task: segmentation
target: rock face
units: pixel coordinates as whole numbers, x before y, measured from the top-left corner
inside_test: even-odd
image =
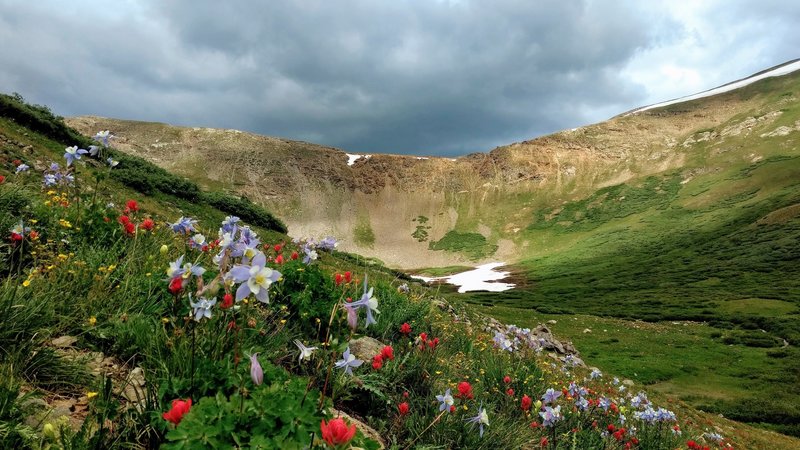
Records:
[[[370,361],[375,355],[380,354],[385,344],[373,338],[365,336],[357,339],[351,340],[349,343],[351,353],[357,358],[366,361]]]

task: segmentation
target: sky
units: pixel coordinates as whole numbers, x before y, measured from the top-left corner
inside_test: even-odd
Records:
[[[412,0],[379,1],[289,0],[274,3],[254,0],[36,0],[0,0],[0,93],[19,93],[29,102],[46,105],[61,116],[92,115],[202,127],[227,128],[324,144],[353,152],[453,156],[475,152],[601,121],[630,109],[702,91],[800,57],[800,2],[724,0],[522,0],[462,1]]]

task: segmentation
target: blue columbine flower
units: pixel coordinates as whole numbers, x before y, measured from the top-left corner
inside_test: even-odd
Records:
[[[601,397],[598,403],[599,406],[605,411],[606,411],[610,408],[611,404],[611,400],[605,397]]]
[[[575,403],[578,409],[582,411],[586,411],[587,410],[589,406],[589,402],[583,397],[579,397],[576,401]]]
[[[75,160],[79,160],[81,157],[81,155],[89,153],[87,149],[81,149],[76,146],[72,146],[70,147],[66,147],[64,157],[67,162],[67,166],[72,165]]]
[[[343,359],[335,362],[335,367],[344,369],[345,374],[352,375],[352,369],[361,366],[363,363],[363,361],[358,359],[350,353],[349,346],[343,354]]]
[[[303,263],[307,265],[318,258],[318,254],[311,243],[306,243],[302,249],[304,253],[303,259]]]
[[[596,368],[594,368],[590,374],[590,379],[597,379],[603,376],[600,370]]]
[[[99,131],[93,138],[94,140],[101,143],[105,146],[109,146],[109,139],[111,139],[115,138],[115,136],[111,134],[109,130]]]
[[[235,235],[238,228],[237,224],[240,220],[240,218],[236,216],[227,216],[222,223],[221,230],[220,234],[229,233],[233,236]]]
[[[480,437],[482,437],[484,430],[484,426],[488,426],[489,422],[488,415],[484,407],[483,409],[481,402],[478,413],[476,416],[465,419],[466,422],[475,424],[475,423],[479,424]]]
[[[259,353],[255,353],[250,356],[251,368],[250,366],[251,379],[255,385],[261,385],[263,382],[263,370],[257,358],[258,354]]]
[[[539,412],[539,414],[542,418],[542,425],[545,427],[549,427],[553,426],[557,422],[563,418],[560,411],[561,406],[560,405],[553,408],[547,405],[542,412]]]
[[[560,397],[562,395],[561,391],[557,391],[551,388],[549,388],[542,397],[542,401],[545,403],[554,403],[556,399]]]
[[[371,324],[376,324],[377,322],[374,317],[373,313],[379,314],[378,305],[378,301],[373,296],[374,288],[368,288],[368,280],[367,275],[365,275],[364,282],[364,292],[359,300],[353,302],[346,305],[355,310],[362,307],[366,309],[366,324],[367,328]]]
[[[55,175],[53,174],[45,174],[43,178],[43,182],[46,187],[50,187],[56,185],[57,183],[57,179]]]
[[[443,395],[437,395],[436,400],[440,402],[439,411],[444,411],[454,405],[454,399],[451,394],[451,390],[448,388]]]
[[[17,174],[28,171],[31,168],[28,165],[23,163],[16,167],[15,174]]]
[[[114,160],[110,157],[107,160],[107,162],[110,168],[112,168],[116,167],[119,163],[118,161]]]
[[[338,243],[334,237],[328,236],[322,240],[317,244],[317,248],[329,251],[333,251],[338,245]]]
[[[294,343],[300,351],[299,362],[301,362],[306,359],[310,359],[314,351],[318,349],[317,347],[308,347],[304,345],[301,341],[296,339]]]
[[[204,297],[200,297],[197,302],[192,302],[190,293],[190,304],[193,309],[194,320],[198,322],[204,317],[210,320],[211,316],[211,309],[216,303],[216,299],[212,299],[210,300]]]
[[[198,221],[187,217],[180,217],[176,223],[169,225],[174,232],[179,233],[188,234],[196,231],[194,226]]]
[[[236,291],[236,300],[237,302],[246,297],[252,293],[261,303],[269,303],[268,290],[271,284],[276,281],[281,277],[281,273],[266,266],[266,257],[262,252],[258,251],[254,257],[251,265],[246,265],[242,264],[234,266],[229,273],[228,276],[236,282],[242,283]]]

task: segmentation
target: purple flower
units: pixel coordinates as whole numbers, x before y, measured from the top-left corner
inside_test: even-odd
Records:
[[[588,401],[583,397],[579,397],[576,401],[575,403],[578,409],[582,411],[586,411],[588,409],[589,405]]]
[[[545,427],[550,427],[554,425],[558,421],[562,419],[562,416],[560,410],[560,405],[554,408],[547,406],[544,411],[540,412],[539,414],[542,418],[542,425]]]
[[[310,359],[314,351],[317,350],[317,347],[307,347],[299,340],[294,340],[295,345],[297,346],[300,351],[299,360],[301,363],[305,359]]]
[[[198,322],[204,317],[210,320],[211,316],[211,309],[216,303],[216,299],[210,300],[204,297],[200,297],[197,302],[191,302],[191,296],[190,298],[190,304],[193,309],[194,316],[194,320]]]
[[[28,171],[30,167],[26,164],[23,163],[16,167],[15,174],[19,174],[19,173]]]
[[[107,162],[110,168],[112,168],[116,167],[119,163],[118,161],[114,160],[110,157],[107,160]]]
[[[188,234],[196,231],[194,226],[198,221],[187,217],[180,217],[176,223],[170,225],[170,226],[174,232],[179,233]]]
[[[190,247],[194,249],[202,249],[203,246],[207,244],[205,235],[199,234],[196,234],[190,238],[189,243]]]
[[[556,399],[562,395],[562,393],[551,388],[549,388],[545,393],[542,398],[543,402],[546,403],[554,403]]]
[[[111,134],[109,130],[99,131],[93,138],[94,140],[101,143],[105,146],[109,146],[109,139],[115,138],[115,136]]]
[[[343,359],[335,362],[335,368],[343,368],[345,373],[352,376],[352,368],[356,368],[362,365],[363,361],[358,359],[350,353],[349,346],[343,354]]]
[[[57,184],[57,180],[55,175],[53,174],[45,174],[43,180],[43,182],[46,187],[50,187],[55,185]]]
[[[590,374],[590,379],[596,379],[602,377],[602,374],[600,370],[596,368],[594,368]]]
[[[307,243],[303,248],[304,255],[303,258],[303,263],[308,265],[319,257],[313,246]]]
[[[374,288],[368,288],[368,280],[365,274],[364,283],[364,292],[359,300],[350,303],[346,305],[353,309],[362,308],[366,309],[366,328],[371,324],[376,324],[377,322],[374,317],[373,313],[379,314],[378,305],[378,301],[373,296]]]
[[[483,409],[481,402],[478,413],[476,416],[465,419],[468,423],[479,424],[480,437],[482,437],[484,430],[484,426],[488,426],[489,422],[488,415],[484,407]]]
[[[444,411],[454,405],[454,399],[451,394],[451,390],[448,388],[443,395],[437,395],[436,400],[440,402],[439,411]]]
[[[88,150],[90,155],[90,156],[95,157],[97,156],[100,150],[100,147],[96,145],[90,145]]]
[[[347,319],[349,327],[354,331],[357,329],[358,321],[358,317],[357,308],[355,308],[349,304],[345,304],[344,306],[346,310],[347,314]]]
[[[67,166],[72,165],[75,160],[79,160],[83,154],[87,154],[89,152],[84,149],[79,149],[76,145],[71,147],[66,147],[64,157],[67,162]]]
[[[258,353],[255,353],[250,356],[251,365],[250,370],[251,378],[254,384],[259,385],[263,384],[263,370],[257,358]]]
[[[598,405],[605,411],[606,411],[610,408],[611,404],[611,400],[605,397],[601,397],[599,400]]]
[[[336,239],[330,236],[328,236],[318,243],[317,247],[323,250],[332,251],[338,246]]]
[[[261,303],[269,303],[268,290],[270,285],[281,277],[281,273],[266,266],[266,257],[262,252],[258,251],[252,261],[252,265],[235,265],[227,275],[236,282],[242,283],[237,290],[236,297],[237,302],[246,297],[252,293]]]
[[[226,233],[230,233],[231,237],[235,235],[238,228],[237,222],[239,222],[240,218],[236,216],[227,216],[222,223],[220,235]]]

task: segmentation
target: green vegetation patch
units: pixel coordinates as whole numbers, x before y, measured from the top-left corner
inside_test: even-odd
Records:
[[[362,247],[373,247],[375,240],[375,235],[371,225],[369,217],[363,214],[358,220],[353,230],[353,237],[355,243]]]
[[[497,249],[497,245],[488,243],[485,237],[479,233],[461,233],[452,229],[439,240],[429,242],[429,249],[434,250],[440,250],[461,253],[472,259],[479,259],[493,254]]]

